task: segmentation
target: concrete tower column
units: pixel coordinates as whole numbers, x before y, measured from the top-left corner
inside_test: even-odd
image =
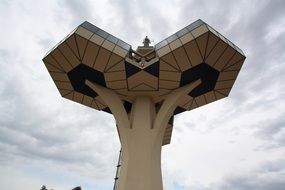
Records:
[[[137,96],[133,103],[131,112],[128,116],[124,108],[123,103],[115,92],[111,90],[86,80],[87,85],[99,94],[110,109],[116,120],[120,137],[122,149],[122,166],[119,177],[118,186],[118,190],[163,190],[161,167],[161,150],[164,132],[168,122],[176,107],[179,99],[187,94],[202,82],[199,80],[175,90],[165,98],[159,110],[156,112],[155,104],[149,96]]]

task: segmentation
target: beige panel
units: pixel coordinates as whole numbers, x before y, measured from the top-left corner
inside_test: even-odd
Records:
[[[61,89],[68,90],[73,90],[73,88],[70,82],[66,82],[54,81],[54,82],[59,90]]]
[[[103,97],[97,96],[95,99],[96,103],[99,107],[100,108],[101,107],[103,109],[107,107],[102,98]]]
[[[133,75],[128,78],[128,85],[129,89],[131,89],[137,86],[141,83],[143,78],[143,82],[148,85],[155,89],[159,88],[158,87],[158,78],[144,71],[139,71],[139,72]]]
[[[181,72],[174,72],[164,71],[160,71],[159,78],[163,80],[169,80],[176,81],[180,81],[181,76]]]
[[[168,127],[166,128],[164,136],[162,145],[165,145],[170,144],[171,137],[173,128],[173,126],[168,124]]]
[[[239,71],[225,71],[221,72],[219,76],[218,81],[229,80],[233,80],[237,78]]]
[[[153,50],[153,48],[151,47],[147,47],[139,46],[136,50],[137,52],[143,55],[145,55]],[[152,53],[148,56],[153,56],[153,53]]]
[[[89,42],[88,43],[84,56],[83,61],[84,64],[90,66],[88,67],[93,67],[94,63],[99,51],[99,46],[93,43]]]
[[[80,65],[80,61],[73,52],[68,46],[67,43],[64,42],[58,46],[59,49],[64,56],[73,67],[76,67],[79,63]]]
[[[169,46],[167,45],[162,48],[158,50],[157,49],[157,54],[160,58],[161,57],[169,53],[170,51],[171,53],[171,50]]]
[[[124,88],[115,90],[117,92],[123,95],[125,95],[129,94],[129,90],[127,88]]]
[[[96,99],[95,101],[97,105],[99,110],[102,110],[106,108],[108,106],[104,105],[101,101],[99,101]]]
[[[235,46],[232,42],[227,39],[228,44],[233,48],[235,49]]]
[[[79,60],[80,58],[79,52],[75,38],[75,35],[71,35],[68,39],[65,40],[67,41],[65,41],[72,50]]]
[[[205,57],[206,51],[206,49],[208,41],[209,32],[206,32],[208,33],[202,35],[196,39],[196,42],[199,48],[202,55],[203,60],[206,56]]]
[[[72,93],[74,91],[68,90],[59,90],[60,93],[62,97],[66,97],[65,96]]]
[[[198,106],[195,99],[194,99],[190,107],[190,110],[197,108]]]
[[[209,33],[208,40],[208,42],[206,52],[206,56],[208,56],[213,49],[217,44],[219,42],[219,38],[215,35],[211,33]]]
[[[105,39],[95,34],[90,38],[91,43],[92,42],[93,42],[98,45],[101,46]]]
[[[86,105],[87,106],[92,107],[92,104],[93,98],[85,95],[83,97],[82,104]]]
[[[57,62],[53,57],[51,53],[50,54],[46,56],[43,60],[44,62],[48,63],[53,66],[59,69],[63,72],[66,72],[64,70]]]
[[[130,91],[151,91],[156,90],[156,89],[152,87],[147,85],[148,84],[142,83],[130,89]]]
[[[67,75],[65,74],[67,73],[50,72],[50,74],[54,81],[60,81],[69,82],[70,81]]]
[[[75,91],[74,93],[73,100],[79,103],[82,103],[83,97],[84,95],[81,93]]]
[[[182,46],[182,44],[179,39],[177,39],[175,40],[169,44],[170,47],[172,51]]]
[[[180,107],[185,107],[187,104],[188,103],[192,100],[192,97],[191,97],[187,95],[184,96],[179,99],[179,101],[178,105],[182,106]]]
[[[234,55],[227,64],[224,68],[226,68],[230,66],[239,62],[240,61],[245,59],[244,56],[237,52],[234,54]]]
[[[127,88],[127,84],[126,80],[122,80],[122,81],[106,82],[107,87],[113,89],[120,89]]]
[[[84,38],[78,35],[75,35],[75,38],[78,46],[79,54],[82,61],[84,54],[87,44],[88,41]]]
[[[47,62],[44,62],[46,67],[49,72],[65,72],[60,68],[58,68]]]
[[[166,132],[166,130],[164,136],[163,141],[163,145],[165,143],[169,143],[171,138],[171,134],[173,133],[169,132]]]
[[[216,89],[220,89],[231,88],[233,85],[235,81],[236,80],[229,80],[227,81],[217,81],[215,88]]]
[[[104,73],[105,81],[111,81],[122,80],[126,79],[126,75],[125,71],[119,71],[117,72],[112,72]]]
[[[169,81],[163,80],[159,80],[159,88],[170,89],[175,89],[179,87],[180,83],[179,82]]]
[[[208,32],[208,29],[206,25],[204,24],[195,29],[191,31],[192,35],[196,38],[202,35],[207,32]]]
[[[221,92],[215,91],[214,94],[215,92],[215,96],[217,100],[221,99],[226,97],[226,95],[219,93]]]
[[[160,59],[163,59],[163,61],[167,62],[167,63],[175,68],[180,71],[180,69],[176,62],[176,61],[172,53],[168,53],[170,54],[167,54]]]
[[[244,60],[242,60],[230,66],[225,68],[224,71],[231,71],[240,70],[243,64]]]
[[[113,53],[115,53],[120,56],[122,57],[126,57],[126,56],[128,53],[129,52],[125,50],[119,46],[116,46],[113,51]]]
[[[207,25],[208,28],[210,32],[212,32],[214,35],[219,36],[219,34],[216,30],[211,27],[212,26]]]
[[[164,70],[167,71],[178,71],[180,70],[176,68],[169,64],[164,61],[165,60],[160,59],[160,71]]]
[[[168,94],[172,91],[171,90],[165,89],[161,89],[160,87],[159,92],[159,96],[163,96]]]
[[[124,60],[123,60],[119,62],[108,69],[107,72],[121,71],[125,70]]]
[[[243,51],[238,47],[239,46],[234,45],[236,50],[241,54],[244,55]]]
[[[188,33],[187,34],[182,36],[180,39],[183,45],[193,40],[194,38],[190,32]]]
[[[100,48],[98,56],[93,67],[97,70],[103,72],[108,62],[109,58],[111,54],[111,52],[103,48]]]
[[[184,45],[184,47],[186,51],[191,62],[192,66],[195,66],[201,63],[202,61],[203,63],[203,60],[201,56],[200,52],[197,45],[195,41],[192,41]]]
[[[197,97],[196,96],[195,100],[197,104],[199,107],[204,105],[207,104],[207,103],[204,96],[202,95]]]
[[[164,137],[165,140],[166,138],[169,139],[171,137],[173,126],[169,124],[168,124],[165,130]]]
[[[213,91],[209,91],[211,92],[208,92],[205,94],[204,95],[206,99],[207,103],[214,102],[216,100],[215,95]]]
[[[228,89],[222,89],[214,90],[217,92],[225,96],[228,96],[231,90],[231,88],[226,88]]]
[[[63,68],[65,72],[69,72],[73,67],[71,65],[62,54],[57,48],[55,49],[51,52],[51,54],[58,64]]]
[[[118,92],[117,93],[121,95],[125,98],[127,95],[129,99],[131,96],[129,93],[128,89],[119,89],[114,91]]]
[[[232,58],[236,51],[231,47],[229,45],[222,55],[215,64],[214,67],[216,69],[219,71],[221,71],[224,67],[229,61]]]
[[[102,47],[103,47],[108,50],[112,52],[115,46],[116,45],[111,42],[107,40],[105,40],[102,45]]]
[[[74,92],[73,90],[72,92],[70,91],[71,92],[66,94],[62,97],[69,99],[69,100],[73,100]]]
[[[80,35],[80,36],[85,38],[88,39],[93,35],[93,33],[86,29],[80,26],[79,26],[75,32],[76,34]]]
[[[189,110],[191,109],[191,105],[193,104],[194,99],[192,98],[184,105],[183,106],[184,109]]]
[[[91,107],[97,110],[99,110],[99,108],[95,100],[93,100],[91,104]]]
[[[219,33],[219,38],[224,41],[224,42],[228,44],[228,42],[226,38],[222,35]]]
[[[173,54],[177,62],[177,65],[178,63],[180,69],[182,70],[180,71],[184,71],[190,68],[191,68],[192,65],[191,64],[188,58],[184,48],[182,47],[179,48],[173,51]]]
[[[206,63],[212,66],[214,65],[219,58],[223,53],[228,46],[228,44],[224,43],[221,39],[211,52],[206,59]]]
[[[108,63],[106,66],[105,71],[107,71],[112,67],[117,64],[121,61],[123,60],[122,57],[119,56],[113,53],[112,53]]]
[[[170,140],[172,139],[163,139],[163,141],[162,146],[170,144]]]

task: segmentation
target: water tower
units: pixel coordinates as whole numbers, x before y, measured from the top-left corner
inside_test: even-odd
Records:
[[[122,149],[122,166],[118,183],[118,190],[162,190],[161,159],[161,150],[162,146],[170,143],[174,116],[187,110],[191,110],[228,96],[245,59],[243,52],[235,45],[207,24],[201,20],[197,20],[154,46],[150,46],[150,40],[146,37],[142,45],[135,50],[127,43],[121,40],[88,22],[84,22],[58,44],[43,58],[44,62],[62,97],[113,115],[116,121],[116,125]]]

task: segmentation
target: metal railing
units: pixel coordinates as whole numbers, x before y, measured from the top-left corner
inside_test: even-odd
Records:
[[[120,150],[118,161],[118,163],[116,167],[117,167],[116,171],[116,175],[114,179],[115,179],[113,190],[117,190],[117,184],[119,177],[121,165],[121,161],[122,151],[122,147]]]

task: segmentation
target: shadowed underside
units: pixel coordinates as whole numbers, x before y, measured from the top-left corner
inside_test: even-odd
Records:
[[[236,46],[200,19],[193,23],[167,38],[153,47],[139,47],[135,52],[130,45],[97,27],[85,21],[49,52],[43,59],[43,60],[61,95],[66,98],[95,109],[111,113],[111,111],[107,105],[97,93],[85,83],[87,80],[91,82],[114,91],[124,103],[125,110],[129,113],[137,96],[150,96],[155,105],[158,110],[166,96],[174,90],[201,79],[201,84],[180,99],[178,105],[173,114],[174,115],[178,114],[187,110],[191,110],[204,105],[228,96],[245,59],[243,52]],[[165,131],[163,145],[170,143],[173,121],[172,116]]]

